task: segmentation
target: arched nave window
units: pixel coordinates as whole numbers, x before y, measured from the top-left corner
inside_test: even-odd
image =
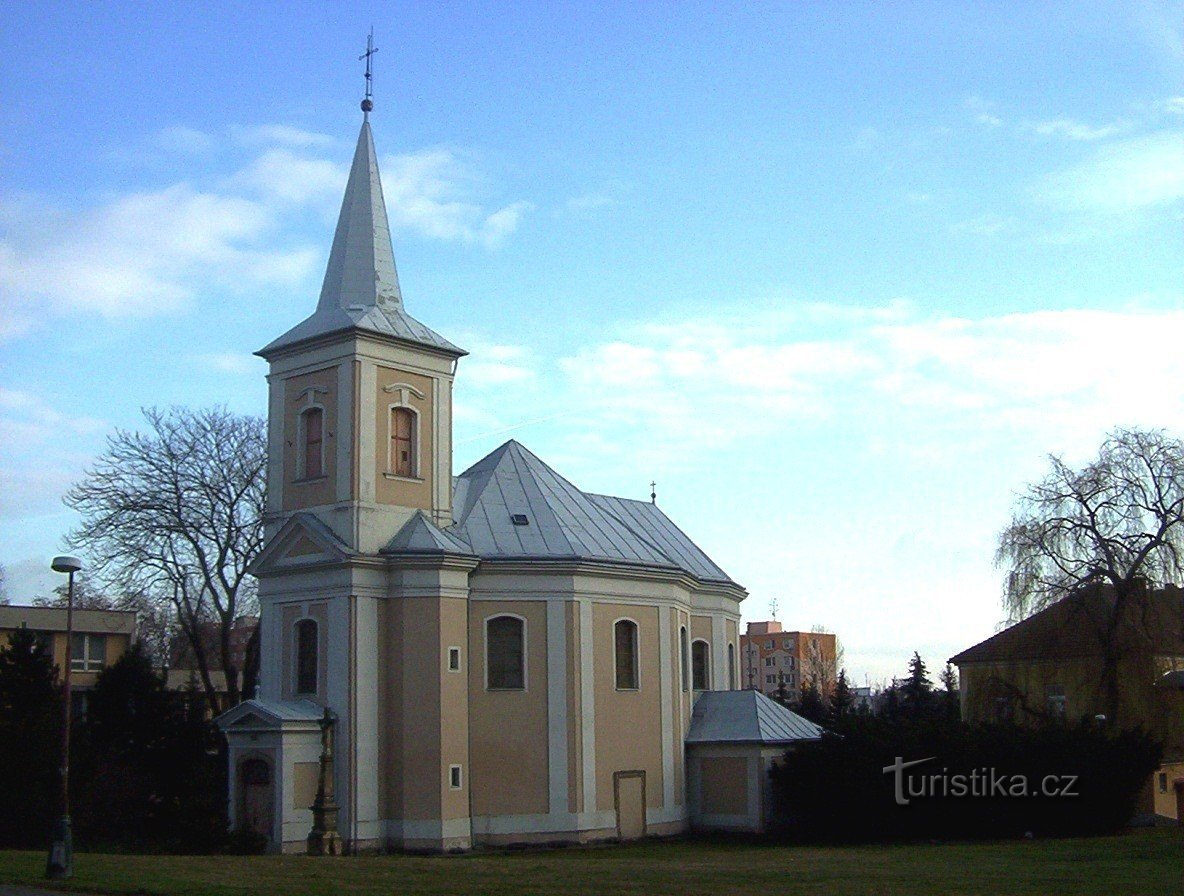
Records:
[[[695,640],[692,645],[692,686],[694,690],[706,690],[710,689],[709,664],[710,655],[708,642],[701,640]]]
[[[525,690],[525,621],[518,616],[502,615],[489,618],[486,623],[486,687],[491,690]]]
[[[615,687],[619,690],[636,690],[639,686],[638,651],[638,628],[636,623],[627,619],[621,619],[614,624]]]
[[[396,476],[413,477],[417,475],[416,439],[416,414],[408,407],[392,407],[391,412],[390,430],[391,440],[390,469]]]

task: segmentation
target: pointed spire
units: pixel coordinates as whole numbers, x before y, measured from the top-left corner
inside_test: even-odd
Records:
[[[367,93],[362,105],[364,116],[317,306],[313,314],[256,353],[267,359],[273,354],[311,340],[346,332],[361,331],[434,350],[457,359],[467,353],[406,313],[403,305],[369,117],[372,109],[370,59],[375,51],[371,37],[365,57],[367,64]]]
[[[317,308],[320,312],[338,308],[353,312],[384,306],[384,310],[402,312],[403,304],[395,264],[389,226],[369,120],[362,123]]]

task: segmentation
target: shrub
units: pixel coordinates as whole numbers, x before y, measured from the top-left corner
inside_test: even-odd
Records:
[[[1103,833],[1121,829],[1131,819],[1139,792],[1161,760],[1162,746],[1140,729],[1111,734],[1090,723],[1034,729],[1007,725],[970,726],[934,719],[915,721],[856,716],[844,720],[838,733],[828,733],[821,742],[795,750],[773,770],[782,837],[839,841],[1000,838],[1032,834],[1042,836]],[[1059,790],[1068,785],[1073,795],[1045,795],[1045,782]],[[901,793],[908,805],[897,804],[897,777],[904,783]],[[891,767],[916,760],[925,760],[898,772]],[[964,794],[953,784],[961,776]],[[1022,781],[1026,795],[1017,795]]]

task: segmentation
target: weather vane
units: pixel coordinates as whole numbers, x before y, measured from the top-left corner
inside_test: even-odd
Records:
[[[366,86],[365,91],[365,96],[360,106],[368,119],[368,113],[373,109],[372,94],[372,57],[378,50],[373,44],[373,27],[371,27],[368,37],[366,52],[358,57],[359,61],[364,60],[366,64],[365,77]]]

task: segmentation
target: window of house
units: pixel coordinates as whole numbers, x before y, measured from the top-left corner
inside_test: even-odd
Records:
[[[297,694],[316,694],[318,674],[318,623],[312,619],[300,619],[295,626],[296,652],[296,685],[295,689]]]
[[[460,660],[461,652],[459,647],[448,647],[448,670],[454,672],[460,671]]]
[[[731,690],[737,688],[736,674],[735,651],[735,645],[729,642],[728,647],[728,685]]]
[[[615,686],[619,690],[632,690],[638,688],[638,632],[636,623],[629,620],[619,620],[614,625]]]
[[[1066,699],[1063,685],[1057,684],[1051,684],[1046,687],[1046,701],[1047,711],[1050,718],[1055,721],[1064,721],[1066,714]]]
[[[707,642],[702,640],[696,640],[692,645],[692,686],[694,690],[708,690],[710,686],[709,665],[709,646]]]
[[[1161,772],[1158,776],[1158,788],[1160,793],[1167,793],[1167,774]]]
[[[773,684],[775,680],[775,676],[771,675],[766,675],[766,683],[769,684]]]
[[[775,648],[775,641],[769,639],[766,643],[766,649],[771,650]]]
[[[690,683],[689,654],[688,634],[686,627],[680,627],[680,662],[681,684],[682,690],[685,692],[689,690]]]
[[[794,669],[795,665],[795,661],[793,657],[788,657],[787,664],[790,669]]]
[[[765,666],[776,666],[776,657],[765,657]]]
[[[390,435],[391,439],[390,456],[390,469],[396,476],[413,477],[417,475],[415,415],[411,409],[404,407],[391,408]]]
[[[462,786],[462,765],[450,765],[449,770],[449,785],[452,790],[459,790]]]
[[[1003,722],[1008,722],[1014,719],[1015,706],[1011,697],[1007,696],[995,697],[995,713],[996,721]]]
[[[302,477],[308,479],[324,476],[324,456],[323,410],[318,407],[310,407],[300,414],[300,433],[302,450],[301,467]]]
[[[783,648],[786,650],[790,650],[792,647],[792,641],[788,639],[783,641]]]
[[[489,619],[486,624],[487,673],[486,678],[487,690],[525,690],[525,623],[522,618],[511,616],[497,616]]]
[[[82,672],[96,672],[104,669],[106,653],[106,635],[74,632],[72,637],[71,648],[71,667],[73,671]]]

